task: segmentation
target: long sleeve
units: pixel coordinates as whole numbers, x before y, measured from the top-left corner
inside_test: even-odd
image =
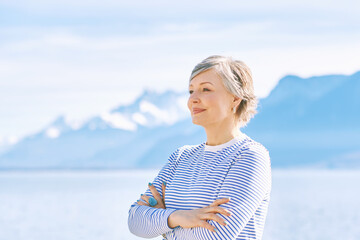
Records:
[[[162,209],[139,205],[135,201],[131,206],[129,210],[128,221],[128,225],[130,232],[137,236],[145,238],[153,238],[165,233],[174,230],[169,228],[167,220],[169,215],[177,209]],[[174,170],[178,156],[179,152],[179,147],[176,151],[171,154],[166,164],[160,171],[158,175],[154,178],[153,184],[162,197],[163,194],[161,186],[163,181],[167,181],[168,177]],[[145,195],[153,197],[151,191],[147,188]]]
[[[268,211],[260,208],[260,206],[266,195],[270,193],[271,185],[271,167],[269,154],[265,147],[259,144],[250,144],[242,148],[229,170],[222,185],[217,198],[222,198],[231,197],[230,203],[219,205],[228,210],[233,214],[229,217],[218,214],[228,222],[228,226],[224,226],[212,220],[207,221],[218,229],[216,233],[202,227],[188,228],[176,228],[173,232],[169,233],[169,239],[185,239],[190,240],[221,239],[232,240],[237,239],[247,224],[254,224],[253,228],[257,228],[256,223],[250,222],[250,220],[256,214],[261,215],[258,211]],[[261,227],[257,227],[261,229],[256,232],[248,232],[245,234],[252,234],[255,239],[261,239],[262,233]]]

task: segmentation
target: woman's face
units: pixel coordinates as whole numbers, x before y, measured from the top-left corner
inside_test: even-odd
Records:
[[[225,88],[221,79],[218,75],[212,68],[201,73],[192,79],[189,86],[189,92],[188,107],[191,113],[192,120],[194,124],[205,126],[213,124],[221,123],[225,120],[229,120],[233,118],[232,107],[234,96],[228,92],[226,88]]]

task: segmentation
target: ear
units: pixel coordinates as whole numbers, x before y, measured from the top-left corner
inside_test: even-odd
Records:
[[[233,98],[233,104],[234,102],[236,106],[239,106],[240,102],[241,104],[242,98],[235,96]]]

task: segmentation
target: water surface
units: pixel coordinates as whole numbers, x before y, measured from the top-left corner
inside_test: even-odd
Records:
[[[129,232],[127,226],[127,216],[130,205],[146,190],[148,182],[156,176],[158,170],[133,170],[131,171],[73,171],[17,172],[0,172],[0,240],[64,240],[77,240],[81,239],[92,240],[98,239],[115,240],[127,240],[140,239]],[[360,171],[328,170],[273,170],[273,186],[270,204],[264,232],[263,240],[322,240],[343,239],[347,240],[360,239],[360,208],[359,202],[360,192]]]

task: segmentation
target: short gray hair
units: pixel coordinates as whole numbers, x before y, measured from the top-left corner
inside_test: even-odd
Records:
[[[257,112],[258,101],[254,93],[254,89],[253,85],[252,74],[248,66],[244,62],[237,60],[235,60],[230,57],[221,56],[217,55],[213,55],[205,59],[201,62],[195,66],[191,74],[189,82],[196,76],[201,73],[205,71],[210,69],[214,69],[219,75],[223,81],[224,86],[229,92],[238,97],[242,99],[236,111],[236,116],[241,126],[246,126],[250,120]]]

